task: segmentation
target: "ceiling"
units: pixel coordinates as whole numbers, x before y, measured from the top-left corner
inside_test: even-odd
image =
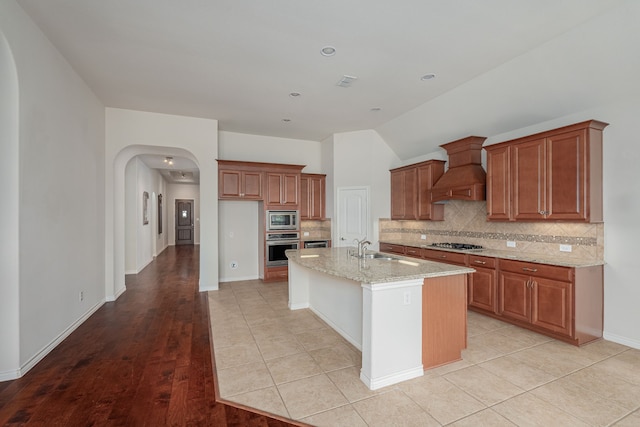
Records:
[[[618,0],[394,0],[319,0],[173,0],[17,0],[106,106],[215,119],[219,121],[219,130],[288,138],[321,141],[335,133],[376,128],[402,160],[435,150],[437,145],[472,134],[494,135],[536,123],[543,117],[518,111],[487,121],[491,109],[484,113],[481,100],[475,100],[474,115],[463,122],[440,117],[442,97],[478,78],[625,2]],[[540,99],[530,106],[533,111],[547,111],[551,100]],[[357,77],[349,88],[336,85],[345,76]],[[322,47],[335,46],[335,56],[322,56]],[[434,73],[436,78],[421,80],[427,73]],[[548,110],[550,114],[562,114],[557,108]],[[429,142],[431,146],[418,145],[419,140]]]
[[[167,182],[171,183],[186,184],[199,184],[199,168],[192,160],[181,157],[150,154],[138,155],[138,158],[151,169],[157,169]],[[171,163],[168,162],[169,158]]]

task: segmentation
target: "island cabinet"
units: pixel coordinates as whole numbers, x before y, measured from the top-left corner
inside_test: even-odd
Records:
[[[468,266],[477,270],[473,273],[469,274],[468,285],[468,306],[480,312],[496,313],[498,308],[497,301],[497,279],[496,270],[497,260],[494,258],[468,254]]]
[[[592,120],[494,145],[483,147],[487,152],[487,219],[493,221],[553,221],[602,222],[602,131],[608,124]]]
[[[391,219],[398,220],[444,220],[444,207],[440,204],[432,204],[431,199],[431,189],[433,185],[444,173],[444,161],[432,160],[390,170],[391,180]]]
[[[322,174],[302,174],[300,184],[300,216],[302,220],[321,220],[326,219],[326,209],[325,205],[326,195],[326,175]]]
[[[263,178],[263,171],[255,169],[252,165],[246,162],[226,161],[219,160],[219,184],[218,195],[219,199],[262,200]]]
[[[498,285],[499,293],[499,306],[498,315],[512,323],[546,334],[576,345],[580,345],[602,337],[603,295],[603,281],[602,266],[596,266],[579,268],[555,266],[511,260],[500,260]]]

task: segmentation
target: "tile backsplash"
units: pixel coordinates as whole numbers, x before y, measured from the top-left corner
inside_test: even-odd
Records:
[[[331,219],[324,220],[301,220],[301,228],[302,238],[305,239],[315,238],[320,239],[331,239]],[[309,234],[307,237],[304,233],[309,232]]]
[[[486,217],[486,202],[450,201],[445,204],[445,221],[423,221],[379,219],[380,241],[401,242],[408,245],[420,245],[445,242],[457,242],[481,245],[489,249],[519,252],[600,261],[604,259],[604,223],[596,223],[496,222],[487,222]],[[560,252],[560,245],[571,245],[571,252]],[[507,241],[516,242],[516,248],[507,247]],[[426,240],[421,240],[421,235],[426,235]]]

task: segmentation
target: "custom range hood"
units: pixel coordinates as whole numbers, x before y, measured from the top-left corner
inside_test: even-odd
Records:
[[[449,157],[449,168],[435,184],[432,188],[432,202],[436,202],[448,200],[467,200],[474,201],[485,200],[486,173],[481,165],[481,150],[486,137],[471,136],[439,146],[446,150]]]

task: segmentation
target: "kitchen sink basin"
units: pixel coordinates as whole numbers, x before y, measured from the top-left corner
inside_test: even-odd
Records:
[[[367,259],[372,259],[387,260],[391,261],[392,260],[397,260],[398,258],[389,255],[384,253],[375,252],[371,252],[370,253],[366,253],[363,257]]]

